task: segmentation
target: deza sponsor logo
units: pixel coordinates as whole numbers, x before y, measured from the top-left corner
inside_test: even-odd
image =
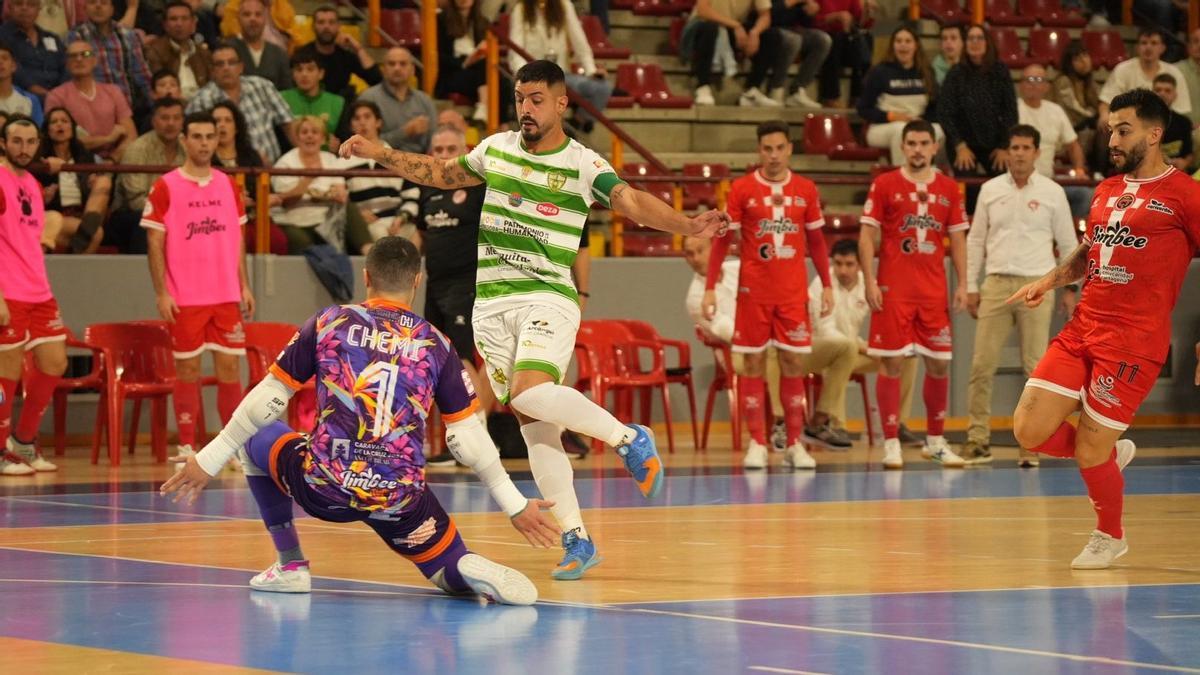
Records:
[[[552,217],[557,215],[560,213],[560,209],[555,205],[548,203],[539,203],[536,208],[537,211],[543,215]]]

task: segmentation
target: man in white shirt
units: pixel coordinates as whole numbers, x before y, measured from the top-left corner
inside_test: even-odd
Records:
[[[1061,186],[1035,171],[1041,137],[1037,128],[1020,123],[1009,131],[1009,172],[985,182],[980,191],[968,240],[968,309],[972,317],[978,319],[968,391],[969,430],[962,456],[968,464],[991,463],[990,428],[992,385],[1002,350],[1014,325],[1019,329],[1022,366],[1027,378],[1047,349],[1053,304],[1047,302],[1032,310],[1023,304],[1006,305],[1006,299],[1029,282],[1037,279],[1056,266],[1055,246],[1060,257],[1074,250],[1078,245],[1066,196]],[[1069,315],[1076,301],[1076,292],[1069,287],[1060,297],[1060,308]],[[1036,455],[1022,453],[1020,466],[1037,466]],[[979,284],[980,272],[985,279]]]
[[[1144,28],[1139,34],[1136,57],[1122,62],[1116,66],[1105,82],[1099,93],[1099,105],[1098,126],[1103,127],[1108,118],[1109,103],[1115,96],[1136,88],[1153,89],[1153,79],[1161,73],[1168,73],[1174,76],[1178,85],[1178,97],[1172,109],[1185,116],[1191,113],[1191,97],[1183,74],[1176,65],[1164,62],[1160,60],[1165,50],[1165,39],[1160,29],[1154,28]]]
[[[1187,57],[1176,63],[1184,78],[1191,100],[1191,111],[1189,118],[1193,125],[1193,146],[1200,146],[1200,28],[1196,28],[1189,33],[1187,44]]]
[[[1041,136],[1041,145],[1044,151],[1039,152],[1035,167],[1037,172],[1048,177],[1054,177],[1054,158],[1065,149],[1069,155],[1074,175],[1087,176],[1084,153],[1070,120],[1061,106],[1044,98],[1049,90],[1049,81],[1044,67],[1040,65],[1030,65],[1023,70],[1021,79],[1017,86],[1019,96],[1018,105],[1019,123],[1031,126],[1038,130]]]

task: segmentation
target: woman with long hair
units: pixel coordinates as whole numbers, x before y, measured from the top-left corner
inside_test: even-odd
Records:
[[[1078,41],[1072,41],[1063,52],[1058,75],[1053,82],[1053,95],[1055,101],[1064,108],[1072,124],[1077,131],[1082,131],[1085,127],[1094,129],[1099,109],[1099,87],[1094,78],[1093,65],[1088,50]]]
[[[947,138],[947,154],[959,172],[998,175],[1007,170],[1007,132],[1018,120],[1015,89],[1007,66],[998,60],[996,46],[984,26],[973,24],[967,28],[964,59],[948,73],[938,100],[938,117]]]
[[[210,111],[216,124],[217,134],[217,145],[212,164],[225,168],[258,168],[264,166],[263,156],[250,145],[245,119],[237,106],[228,101],[223,101],[214,105]],[[249,188],[253,185],[246,173],[231,174],[235,183],[241,190],[248,218],[248,222],[244,232],[247,251],[255,251],[257,244],[257,211],[254,191]],[[269,252],[278,255],[287,255],[289,242],[283,232],[268,219],[269,237]],[[279,199],[273,194],[268,202],[272,206],[279,206]]]
[[[437,41],[439,53],[438,63],[439,67],[435,94],[439,98],[447,98],[449,94],[457,94],[477,100],[473,117],[477,121],[486,121],[488,105],[486,79],[485,39],[488,22],[481,14],[479,4],[476,0],[451,0],[437,15]],[[506,87],[502,82],[501,91]]]
[[[76,123],[70,112],[61,107],[55,107],[46,114],[43,124],[43,141],[39,150],[45,170],[36,175],[43,187],[46,217],[42,240],[43,247],[50,251],[65,247],[74,253],[95,253],[103,237],[103,228],[112,190],[112,176],[96,173],[86,174],[61,170],[67,164],[96,164],[102,161],[97,155],[86,149],[76,135]]]
[[[866,138],[869,147],[889,148],[892,165],[902,165],[904,161],[901,145],[901,132],[906,122],[923,117],[935,91],[935,80],[922,49],[917,35],[912,28],[901,26],[893,31],[890,41],[890,51],[888,57],[870,69],[864,79],[857,109],[861,117],[869,123]],[[942,134],[941,127],[935,124],[935,130],[940,141]]]

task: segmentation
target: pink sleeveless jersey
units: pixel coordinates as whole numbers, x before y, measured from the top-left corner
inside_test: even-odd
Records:
[[[0,197],[2,209],[0,216],[0,290],[4,299],[32,303],[44,302],[53,298],[47,276],[43,251],[40,243],[45,221],[41,186],[29,171],[19,178],[8,167],[0,167]]]
[[[166,278],[168,291],[179,306],[199,306],[238,302],[241,298],[239,271],[242,242],[242,227],[247,221],[240,191],[228,175],[213,169],[209,178],[202,184],[178,168],[158,178],[148,195],[141,222],[141,227],[165,231]]]

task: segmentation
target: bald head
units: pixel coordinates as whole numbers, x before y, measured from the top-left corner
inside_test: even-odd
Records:
[[[1049,89],[1049,85],[1045,68],[1040,65],[1030,65],[1023,70],[1021,79],[1018,86],[1018,92],[1024,102],[1031,107],[1038,107],[1046,95]]]
[[[711,251],[711,240],[688,236],[684,239],[683,244],[684,259],[694,272],[702,276],[706,275],[710,251]]]
[[[385,81],[392,89],[398,92],[402,92],[407,90],[409,80],[414,76],[415,68],[412,53],[404,47],[393,47],[387,51],[381,67]]]

